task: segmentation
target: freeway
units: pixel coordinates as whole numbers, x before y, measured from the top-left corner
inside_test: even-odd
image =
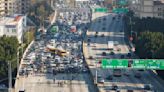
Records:
[[[79,31],[79,29],[83,32],[84,32],[85,24],[84,26],[80,25],[81,26],[77,28],[76,32],[71,32],[69,26],[73,26],[71,25],[68,26],[68,22],[70,22],[69,18],[73,18],[77,12],[75,11],[76,13],[71,13],[67,14],[67,18],[65,13],[64,12],[63,17],[65,17],[65,22],[56,23],[56,24],[52,23],[50,24],[57,25],[59,28],[58,32],[51,32],[51,29],[48,29],[46,33],[40,34],[43,35],[32,44],[31,48],[29,48],[27,53],[23,59],[22,61],[24,64],[21,63],[18,75],[20,75],[16,82],[15,88],[15,92],[17,92],[21,89],[25,89],[26,92],[78,92],[97,92],[94,85],[93,84],[92,79],[90,75],[83,59],[83,55],[81,47],[82,45],[82,40],[81,35]],[[56,51],[49,51],[46,45],[50,45],[53,44],[64,49],[67,53],[67,55],[57,54],[59,53],[53,53]],[[79,19],[81,19],[82,23],[85,22],[85,19],[82,19],[81,16],[78,16]],[[59,19],[58,15],[57,18],[53,18],[55,22],[55,19]],[[79,15],[82,15],[81,12],[78,12]],[[57,15],[59,14],[54,14]]]
[[[120,77],[113,77],[113,69],[103,69],[101,68],[99,63],[96,65],[96,62],[94,61],[98,61],[102,59],[103,58],[109,58],[107,59],[114,58],[121,58],[121,54],[125,56],[123,57],[128,59],[127,54],[132,52],[129,51],[129,47],[126,44],[124,40],[124,31],[123,29],[124,25],[122,20],[122,16],[121,18],[116,17],[115,21],[111,18],[114,16],[118,16],[118,15],[110,13],[93,13],[92,18],[92,24],[90,29],[87,33],[87,37],[84,44],[84,54],[86,58],[88,64],[94,76],[96,75],[96,67],[97,65],[98,76],[99,75],[101,75],[105,80],[105,82],[103,86],[98,84],[99,88],[105,90],[110,90],[112,86],[113,85],[117,85],[120,90],[124,92],[123,90],[143,90],[144,85],[147,84],[151,84],[153,87],[153,89],[159,91],[157,92],[161,92],[164,90],[163,85],[164,82],[156,75],[150,71],[147,70],[141,71],[130,69],[122,69],[122,76]],[[114,51],[112,51],[116,54],[112,55],[110,53],[112,52],[109,50],[107,50],[107,42],[110,41],[114,41],[115,45],[114,46]],[[110,76],[114,79],[110,80],[105,79],[109,76]],[[137,75],[141,75],[141,78],[134,77]],[[93,60],[89,59],[90,55],[91,56],[94,58]],[[107,55],[102,55],[103,52],[107,53],[105,54]],[[120,51],[116,50],[118,49],[122,49]],[[96,38],[96,32],[98,36]],[[105,34],[104,35],[104,36],[101,35]],[[87,40],[90,39],[90,41]]]

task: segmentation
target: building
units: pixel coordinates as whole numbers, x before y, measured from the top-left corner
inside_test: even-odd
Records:
[[[153,17],[160,18],[164,18],[164,3],[161,2],[163,1],[157,0],[159,1],[155,0],[157,1],[151,0],[130,0],[130,9],[134,11],[135,15],[141,18],[144,17]]]
[[[15,4],[15,0],[0,0],[0,15],[9,15],[14,13]]]
[[[30,6],[30,1],[32,0],[0,0],[0,15],[2,16],[11,15],[16,13],[21,14],[25,14],[28,10]]]
[[[30,4],[31,0],[17,0],[16,7],[16,13],[19,14],[26,14],[28,11],[30,7],[31,3]]]
[[[21,42],[22,44],[23,38],[23,34],[26,30],[26,16],[20,15],[15,15],[13,16],[1,17],[0,20],[0,36],[6,35],[7,36],[13,36],[17,37],[17,38],[20,44]]]

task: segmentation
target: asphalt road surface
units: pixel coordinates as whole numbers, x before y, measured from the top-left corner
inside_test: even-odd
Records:
[[[119,59],[121,55],[124,55],[125,57],[123,58],[129,58],[127,57],[126,56],[129,52],[130,54],[129,48],[125,43],[124,38],[124,34],[122,18],[118,19],[117,16],[115,20],[112,20],[112,17],[117,15],[113,14],[105,13],[93,13],[92,18],[92,24],[90,29],[87,33],[87,38],[86,38],[84,46],[85,56],[87,59],[88,64],[90,64],[90,68],[92,71],[93,75],[95,75],[96,65],[95,61],[101,60],[103,58],[117,58]],[[104,69],[100,68],[100,64],[98,64],[98,69],[97,67],[98,73],[98,75],[101,75],[105,80],[103,87],[99,87],[100,89],[109,90],[113,84],[115,84],[120,88],[118,89],[125,90],[129,89],[136,90],[142,90],[144,85],[146,84],[150,84],[154,87],[152,88],[156,90],[159,92],[163,92],[164,88],[164,82],[156,75],[151,71],[145,70],[146,71],[141,71],[129,69],[122,69],[122,76],[120,77],[113,77],[113,80],[106,80],[107,75],[108,76],[112,76],[113,74],[113,69]],[[114,51],[115,55],[110,55],[111,51],[107,50],[108,47],[107,42],[110,41],[114,41],[115,45],[114,47]],[[141,78],[135,78],[134,76],[138,74],[138,72],[141,76]],[[106,52],[107,54],[106,56],[102,56],[102,52]],[[88,59],[90,55],[91,56],[95,59],[93,60]],[[96,38],[95,36],[96,32],[98,32],[98,36]],[[87,42],[87,39],[90,39],[90,42]],[[104,33],[104,37],[100,36]],[[119,51],[116,49],[120,48],[121,50]],[[124,75],[126,74],[129,74],[129,76]],[[87,43],[90,43],[88,46]]]

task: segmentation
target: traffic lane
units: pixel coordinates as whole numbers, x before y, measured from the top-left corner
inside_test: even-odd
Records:
[[[145,71],[144,70],[142,74],[141,72],[141,78],[144,80],[145,84],[151,84],[155,90],[160,91],[158,92],[162,92],[164,89],[164,88],[163,84],[159,81],[158,82],[156,78],[154,78],[153,74],[152,76],[148,70]],[[150,82],[150,80],[151,80],[151,81]]]
[[[116,33],[118,31],[116,30],[120,30],[115,28],[120,28],[121,25],[117,23],[120,23],[118,22],[113,22],[116,23],[117,27],[116,27],[114,23],[113,26],[112,25],[111,30],[115,30]],[[124,78],[120,80],[125,80],[125,78]],[[106,71],[105,74],[107,73]],[[118,81],[120,81],[119,79]],[[128,81],[127,79],[126,81]],[[111,35],[110,36],[111,38]],[[117,58],[118,58],[118,57],[117,56]]]
[[[142,78],[140,82],[144,82],[143,81],[146,83],[150,83],[150,80],[152,80],[154,85],[154,83],[158,83],[156,84],[159,85],[159,86],[156,87],[161,87],[160,86],[160,84],[157,84],[159,83],[155,81],[157,80],[151,79],[151,76],[148,78],[148,75],[146,78]],[[122,47],[128,51],[126,52],[130,52],[128,50],[128,46],[127,47],[126,45]],[[146,77],[146,74],[145,73],[141,73],[144,74]],[[136,74],[131,73],[131,74],[136,75]],[[135,80],[137,79],[133,79],[131,80]],[[125,41],[123,40],[122,40],[123,42]],[[147,78],[148,80],[146,80]],[[157,88],[159,89],[161,88]],[[134,71],[135,73],[135,70]],[[142,79],[143,79],[143,80],[142,81]],[[149,79],[149,78],[150,78],[150,79]]]

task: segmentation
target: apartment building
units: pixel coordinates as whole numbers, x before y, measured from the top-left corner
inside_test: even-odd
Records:
[[[29,9],[31,4],[31,0],[17,0],[16,5],[17,3],[16,8],[17,8],[16,13],[21,14],[26,14],[27,13]]]
[[[0,0],[0,15],[2,16],[11,15],[16,13],[21,14],[25,14],[28,10],[30,6],[30,1],[32,0]]]
[[[21,42],[22,44],[23,39],[23,35],[26,30],[26,25],[27,27],[26,23],[27,25],[26,20],[26,16],[20,15],[12,15],[14,16],[10,16],[2,17],[0,19],[0,36],[6,35],[7,36],[13,36],[17,37],[17,38],[20,44]]]
[[[15,5],[15,0],[0,0],[0,15],[9,15],[14,13]]]
[[[141,18],[144,17],[153,17],[160,18],[164,18],[164,3],[161,2],[163,1],[158,0],[154,1],[156,0],[130,0],[130,9],[134,11],[135,15],[141,17]]]

